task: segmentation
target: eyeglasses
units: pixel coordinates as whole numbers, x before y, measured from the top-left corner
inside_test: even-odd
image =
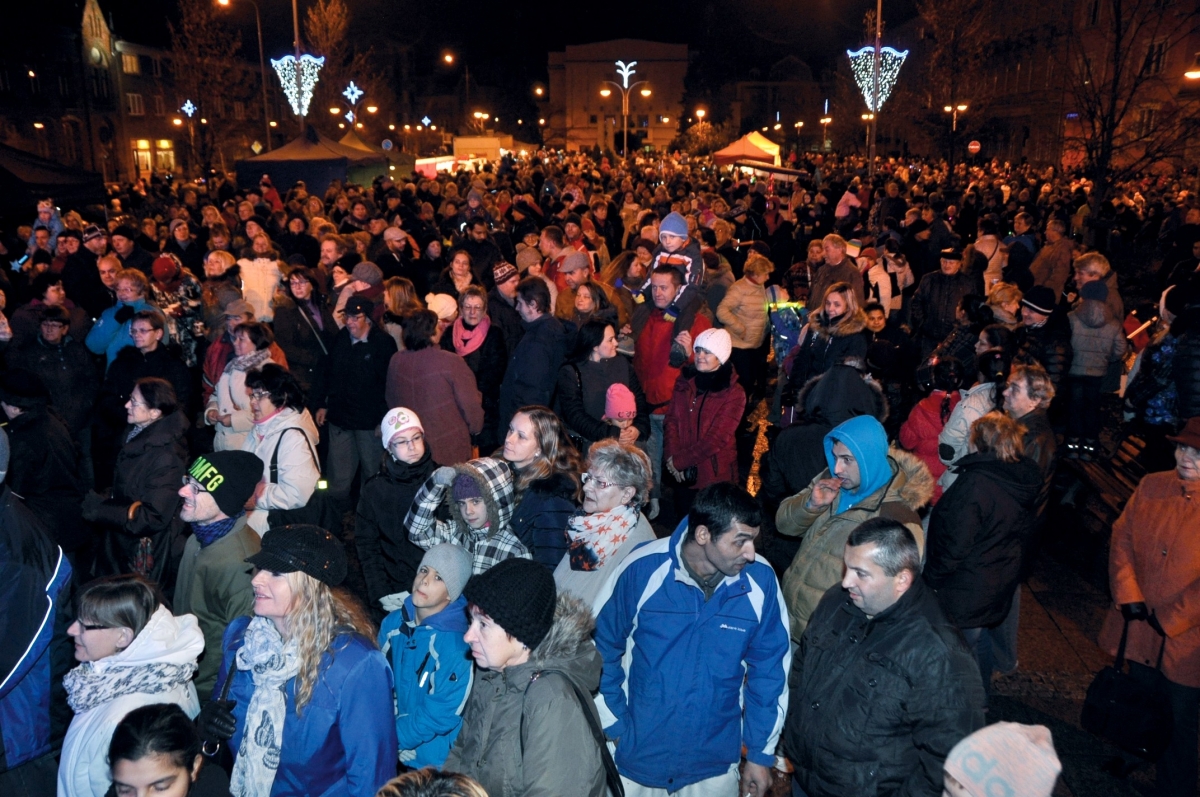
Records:
[[[189,475],[184,475],[182,478],[182,484],[192,489],[194,492],[198,493],[209,492],[198,481]]]
[[[271,395],[269,391],[258,389],[249,392],[249,395],[252,400],[259,401],[266,399],[270,399]]]
[[[581,479],[584,484],[594,482],[598,488],[603,489],[620,486],[617,482],[605,481],[596,477],[589,472],[586,472],[581,475]]]
[[[391,443],[391,447],[414,447],[423,440],[423,434],[418,434],[408,439],[394,439]]]
[[[134,407],[139,408],[146,409],[148,408],[148,404],[144,402],[135,400],[131,398],[128,403],[130,407]]]

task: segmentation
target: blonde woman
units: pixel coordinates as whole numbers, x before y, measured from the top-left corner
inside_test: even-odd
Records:
[[[245,560],[259,569],[251,582],[254,592],[254,617],[237,619],[226,629],[216,698],[205,706],[197,723],[207,743],[228,740],[235,754],[230,791],[236,797],[266,797],[272,794],[349,795],[353,797],[371,797],[395,774],[397,745],[392,705],[392,673],[373,641],[375,632],[361,607],[348,594],[336,589],[346,576],[347,564],[343,545],[326,530],[308,524],[273,528],[264,535],[260,552]]]

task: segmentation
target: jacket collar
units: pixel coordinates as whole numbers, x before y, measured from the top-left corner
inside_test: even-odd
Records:
[[[689,572],[682,559],[682,553],[688,529],[688,518],[684,517],[671,536],[669,551],[675,581],[688,586],[702,593],[702,589]],[[722,601],[731,597],[748,593],[750,589],[744,569],[737,576],[727,576],[720,582],[709,603],[715,605],[721,602],[713,600],[720,596]]]

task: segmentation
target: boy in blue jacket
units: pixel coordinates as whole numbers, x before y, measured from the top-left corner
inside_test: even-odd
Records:
[[[401,593],[384,597],[380,603],[390,612],[381,624],[378,644],[392,668],[394,676],[396,727],[400,762],[413,769],[442,766],[460,730],[462,710],[470,691],[473,670],[469,647],[463,638],[468,626],[465,598],[461,597],[462,590],[472,573],[473,558],[463,547],[442,542],[426,552],[418,568],[411,593]]]

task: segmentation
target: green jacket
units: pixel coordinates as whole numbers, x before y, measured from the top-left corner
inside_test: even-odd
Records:
[[[238,617],[251,614],[254,600],[251,582],[254,567],[243,560],[261,550],[260,535],[247,525],[248,515],[243,515],[228,534],[203,549],[194,535],[189,535],[179,568],[174,599],[174,612],[178,615],[188,613],[196,616],[205,640],[204,652],[199,659],[199,669],[194,682],[202,703],[210,697],[215,686],[220,665],[223,634],[228,624]]]
[[[891,517],[905,524],[912,531],[924,558],[925,544],[921,521],[916,513],[933,495],[934,481],[925,464],[913,454],[892,447],[887,455],[893,474],[889,482],[848,510],[834,515],[832,504],[814,511],[805,507],[814,483],[831,476],[828,468],[817,475],[803,491],[782,502],[776,516],[777,527],[780,534],[803,538],[800,548],[784,575],[783,591],[790,618],[792,639],[798,643],[814,610],[826,591],[842,581],[844,548],[850,534],[861,523],[878,516]]]

